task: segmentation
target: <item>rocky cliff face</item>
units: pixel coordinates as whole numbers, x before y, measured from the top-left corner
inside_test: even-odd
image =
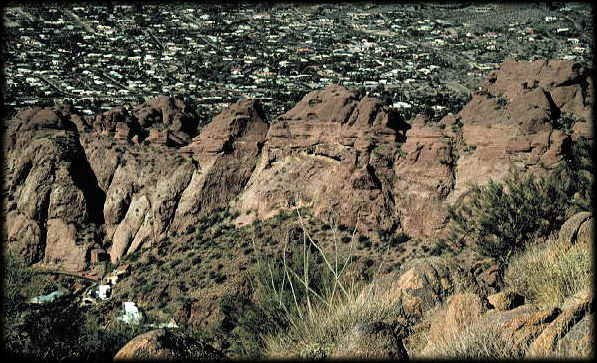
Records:
[[[270,217],[293,205],[310,206],[319,218],[339,224],[357,225],[361,232],[375,236],[376,232],[400,230],[414,237],[428,238],[441,233],[446,217],[446,206],[462,197],[468,183],[482,183],[503,177],[511,166],[542,173],[555,167],[562,159],[571,143],[581,137],[592,138],[591,108],[592,80],[587,70],[567,61],[505,62],[499,71],[493,72],[472,99],[457,115],[449,115],[436,124],[419,117],[411,123],[403,122],[395,112],[376,100],[336,85],[310,93],[293,108],[268,124],[257,101],[243,100],[231,105],[198,133],[197,121],[181,100],[163,96],[133,108],[120,107],[93,117],[81,117],[67,109],[37,108],[22,111],[9,121],[5,139],[6,170],[5,235],[9,247],[19,251],[31,263],[50,264],[73,272],[87,269],[90,249],[105,248],[114,264],[122,257],[193,227],[201,216],[221,207],[239,211],[238,225]]]
[[[417,118],[406,134],[406,141],[401,147],[401,151],[407,155],[394,164],[398,181],[394,184],[398,214],[405,232],[412,235],[429,237],[441,232],[444,225],[447,205],[458,200],[467,189],[469,184],[484,184],[490,179],[501,180],[512,167],[530,171],[538,175],[544,174],[558,165],[572,142],[581,137],[592,139],[592,80],[588,71],[568,61],[547,61],[519,62],[508,60],[496,71],[490,74],[465,107],[457,115],[447,115],[437,124],[427,124],[423,118]]]
[[[372,231],[378,229],[391,229],[394,225],[394,203],[392,189],[394,174],[392,168],[400,142],[404,139],[403,131],[408,124],[398,122],[398,117],[378,100],[366,97],[360,99],[356,93],[339,86],[330,86],[324,90],[311,92],[292,109],[279,117],[269,128],[257,167],[235,206],[241,211],[240,223],[247,223],[256,218],[268,218],[290,205],[309,205],[319,217],[348,225],[358,224],[363,231]]]

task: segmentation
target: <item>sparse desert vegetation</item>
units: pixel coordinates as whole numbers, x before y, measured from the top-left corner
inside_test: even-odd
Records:
[[[8,125],[6,168],[8,175],[4,237],[6,289],[3,339],[11,353],[44,359],[169,358],[179,359],[220,358],[478,358],[587,357],[592,353],[593,294],[590,288],[593,216],[589,210],[592,194],[591,73],[579,64],[561,60],[523,62],[508,60],[487,79],[458,114],[449,114],[439,120],[420,115],[407,121],[381,101],[336,84],[308,94],[295,106],[270,124],[257,100],[244,99],[232,104],[200,130],[182,131],[189,120],[183,100],[163,96],[134,107],[132,111],[113,110],[85,120],[66,108],[34,108],[17,113]]]

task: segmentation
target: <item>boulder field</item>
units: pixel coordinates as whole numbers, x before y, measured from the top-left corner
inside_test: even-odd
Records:
[[[447,206],[463,197],[469,183],[485,183],[490,179],[501,180],[512,166],[542,175],[561,163],[571,143],[581,137],[592,139],[592,81],[590,71],[572,62],[561,60],[522,62],[509,60],[489,75],[459,114],[449,114],[437,123],[420,116],[408,122],[381,101],[337,85],[309,93],[289,111],[268,123],[258,101],[245,99],[232,104],[200,130],[198,120],[181,99],[162,96],[141,105],[119,107],[95,116],[82,116],[65,107],[23,109],[5,123],[4,146],[4,238],[8,247],[25,257],[27,262],[79,273],[90,267],[90,250],[105,250],[113,264],[129,254],[192,228],[202,216],[221,208],[239,212],[235,222],[240,226],[273,216],[293,206],[309,206],[317,217],[329,222],[353,226],[374,238],[381,231],[401,231],[413,237],[425,239],[441,235],[446,224]]]

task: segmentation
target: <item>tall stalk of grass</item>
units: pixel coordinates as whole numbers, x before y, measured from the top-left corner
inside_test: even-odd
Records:
[[[308,316],[314,314],[314,305],[322,305],[329,309],[335,305],[339,299],[346,299],[354,287],[345,277],[352,260],[357,226],[353,230],[351,239],[348,245],[348,251],[344,257],[339,250],[338,245],[337,226],[334,222],[332,227],[334,251],[332,256],[328,256],[318,243],[314,241],[308,230],[305,220],[299,209],[295,209],[302,233],[302,244],[299,249],[291,247],[289,232],[286,233],[286,237],[282,244],[282,263],[280,267],[271,261],[264,262],[263,256],[257,259],[257,270],[262,271],[261,276],[266,275],[259,282],[270,294],[279,309],[283,310],[288,321],[295,329],[298,321],[302,321]],[[293,262],[288,261],[287,255],[293,251]],[[321,259],[323,267],[314,262],[316,258]],[[252,242],[254,250],[259,251],[253,238]]]
[[[353,254],[358,224],[354,226],[346,255],[339,250],[338,224],[332,219],[333,252],[328,253],[312,238],[303,215],[299,209],[295,209],[302,234],[302,245],[299,251],[300,256],[293,256],[298,263],[289,263],[287,257],[290,247],[290,239],[287,234],[282,250],[282,279],[276,279],[276,266],[271,263],[267,264],[268,286],[278,305],[285,313],[290,324],[289,329],[273,332],[264,337],[267,354],[271,357],[326,357],[347,330],[359,323],[375,322],[399,315],[399,310],[395,300],[389,299],[381,292],[376,291],[371,283],[367,288],[348,274],[349,268],[354,258]],[[313,264],[314,256],[322,260],[320,265]],[[383,265],[383,261],[379,264],[378,273]]]

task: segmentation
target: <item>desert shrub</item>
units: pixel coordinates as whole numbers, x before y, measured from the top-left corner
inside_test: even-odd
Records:
[[[253,274],[253,284],[257,298],[253,301],[238,301],[238,299],[223,299],[220,306],[221,310],[225,317],[221,325],[222,330],[230,333],[230,346],[229,350],[233,355],[245,357],[258,358],[263,354],[264,348],[263,336],[286,330],[293,322],[299,320],[304,315],[307,308],[307,299],[311,304],[314,298],[303,284],[299,281],[298,277],[286,271],[282,257],[268,261],[262,258],[258,262]],[[294,245],[289,253],[290,257],[286,262],[286,266],[293,271],[300,273],[306,258],[309,266],[307,273],[310,289],[320,296],[327,296],[331,290],[330,282],[332,278],[321,264],[316,262],[315,256],[307,249],[303,252],[303,246]]]
[[[555,176],[547,178],[535,178],[531,175],[524,175],[514,170],[500,183],[490,180],[488,184],[483,186],[474,185],[470,190],[467,201],[449,209],[450,223],[449,227],[450,233],[448,240],[451,246],[458,248],[470,243],[480,254],[496,258],[503,261],[508,259],[511,254],[523,248],[527,242],[539,237],[547,236],[562,225],[568,215],[567,211],[570,205],[567,190],[562,184],[561,179]]]
[[[229,346],[226,352],[231,356],[250,358],[257,358],[262,357],[263,351],[263,347],[262,336],[286,328],[287,322],[281,309],[277,309],[275,305],[257,304],[248,299],[239,299],[233,296],[225,296],[220,303],[220,309],[224,316],[219,330],[227,335],[227,342]]]
[[[270,256],[253,244],[255,267],[252,274],[253,297],[251,301],[224,301],[221,310],[225,317],[221,329],[230,333],[229,349],[234,356],[255,358],[262,357],[265,352],[264,336],[275,336],[300,323],[316,310],[319,305],[331,306],[342,300],[347,293],[344,289],[345,282],[341,277],[350,262],[350,257],[342,255],[338,249],[339,241],[335,241],[336,251],[328,257],[321,248],[322,243],[312,238],[306,228],[306,224],[301,216],[306,212],[298,210],[297,214],[300,220],[300,227],[294,227],[289,229],[284,240],[278,242],[281,248],[280,254]]]
[[[342,242],[335,240],[329,242],[335,246],[334,252],[328,255],[319,248],[320,244],[313,240],[307,232],[306,242],[311,244],[314,250],[298,245],[299,253],[293,253],[293,261],[282,266],[276,273],[274,269],[266,268],[270,283],[267,288],[274,305],[280,306],[287,323],[286,328],[270,332],[261,338],[265,345],[264,350],[268,358],[324,358],[329,356],[338,346],[348,331],[358,324],[376,323],[382,321],[393,324],[397,322],[397,318],[403,315],[399,299],[388,298],[387,294],[358,278],[358,266],[354,262],[358,259],[352,253],[353,245],[357,242],[354,230],[348,251],[340,252],[337,247]],[[311,252],[322,261],[319,265],[309,262]],[[364,260],[362,266],[368,269],[375,269],[372,260]],[[300,281],[309,280],[309,289],[304,288],[304,283]],[[309,275],[306,280],[301,273]]]
[[[567,194],[571,196],[573,206],[575,207],[576,211],[591,211],[594,167],[593,166],[593,148],[592,143],[582,136],[574,143],[569,144],[565,154],[565,161],[557,171],[557,175],[564,182]]]
[[[411,238],[410,236],[402,232],[392,235],[389,241],[389,245],[392,247],[396,247],[410,240]]]
[[[267,356],[274,358],[301,358],[308,359],[328,357],[338,346],[347,332],[358,324],[368,324],[383,321],[391,323],[398,321],[403,315],[399,299],[389,299],[387,294],[372,288],[372,285],[354,284],[347,294],[342,296],[331,305],[317,304],[310,313],[305,315],[304,319],[277,334],[271,334],[264,337]]]
[[[505,282],[514,290],[525,296],[529,301],[546,306],[560,305],[568,297],[573,295],[582,288],[591,288],[592,272],[591,246],[589,241],[579,242],[571,246],[568,242],[562,242],[555,238],[545,243],[537,243],[532,245],[523,253],[514,257],[509,264],[505,274]]]
[[[526,243],[538,237],[547,237],[551,233],[558,230],[565,220],[576,210],[591,210],[593,172],[592,159],[592,144],[584,138],[563,146],[564,161],[547,177],[537,178],[512,170],[506,178],[500,183],[490,180],[488,184],[483,186],[472,186],[466,202],[453,206],[449,209],[450,223],[449,227],[450,233],[447,239],[438,243],[435,253],[447,247],[455,251],[470,243],[480,254],[498,258],[503,262],[513,253],[524,248]]]
[[[164,347],[176,352],[176,360],[187,361],[210,360],[220,360],[224,358],[223,353],[214,347],[214,338],[202,331],[192,327],[184,326],[180,329],[171,330],[167,329],[160,343]]]

